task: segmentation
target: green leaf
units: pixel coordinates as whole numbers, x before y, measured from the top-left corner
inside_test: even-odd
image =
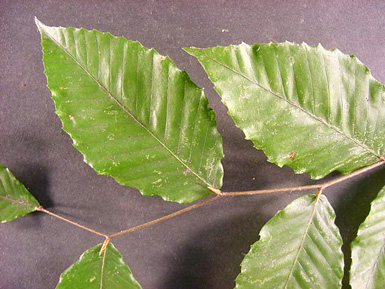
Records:
[[[63,272],[56,289],[123,289],[137,289],[142,288],[134,278],[128,266],[124,262],[122,257],[118,250],[110,243],[109,243],[103,253],[99,255],[102,245],[100,244],[84,252],[80,259]]]
[[[260,233],[260,240],[253,245],[241,264],[241,272],[236,281],[236,288],[241,289],[247,288],[295,289],[299,288],[326,289],[341,288],[343,273],[343,255],[341,250],[342,242],[338,229],[334,224],[335,214],[325,196],[318,198],[313,195],[304,195],[293,202],[283,210],[277,213],[262,229]]]
[[[36,199],[32,195],[15,177],[8,169],[0,164],[0,219],[2,223],[12,220],[25,215],[36,210],[40,205]]]
[[[373,78],[369,69],[354,56],[345,55],[338,50],[326,50],[320,45],[311,47],[304,43],[299,45],[287,42],[279,44],[272,43],[248,45],[244,43],[234,46],[201,49],[195,48],[185,48],[186,51],[198,59],[206,71],[236,124],[245,134],[246,138],[253,141],[255,147],[264,151],[270,161],[280,166],[288,165],[298,173],[308,172],[314,179],[321,178],[335,170],[346,173],[377,162],[385,152],[385,86]]]
[[[214,112],[209,108],[207,99],[203,91],[192,82],[186,72],[180,71],[170,59],[161,55],[153,49],[147,49],[139,43],[105,33],[83,29],[48,27],[36,20],[42,37],[43,59],[49,87],[56,105],[56,112],[62,121],[64,130],[72,137],[75,147],[84,155],[85,161],[99,173],[110,175],[119,183],[137,188],[145,195],[159,195],[167,200],[181,202],[190,202],[211,194],[207,187],[221,188],[223,173],[221,162],[223,156],[222,141],[217,129]]]
[[[385,283],[385,186],[379,193],[376,199],[372,203],[369,215],[359,228],[356,239],[352,243],[352,265],[350,275],[350,282],[352,289],[370,289],[383,288]]]

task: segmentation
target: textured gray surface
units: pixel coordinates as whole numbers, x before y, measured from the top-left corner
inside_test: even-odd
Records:
[[[185,46],[206,47],[220,45],[290,40],[314,45],[320,42],[327,48],[337,47],[346,53],[353,54],[370,67],[374,76],[380,81],[385,82],[385,3],[381,1],[212,1],[114,1],[27,1],[1,0],[0,8],[0,162],[10,168],[14,173],[46,207],[86,225],[104,232],[111,233],[148,221],[179,209],[184,206],[163,201],[158,197],[143,197],[136,190],[116,184],[111,178],[98,175],[82,161],[82,156],[72,147],[70,137],[62,132],[46,84],[41,58],[40,37],[33,20],[34,16],[50,26],[72,26],[105,31],[139,41],[172,58],[181,69],[186,69],[197,84],[205,88],[212,107],[216,110],[219,130],[223,137],[226,156],[224,160],[226,191],[270,188],[314,183],[305,175],[295,175],[291,169],[278,167],[265,161],[264,154],[253,149],[250,142],[243,140],[243,135],[233,124],[220,100],[197,61],[180,49]],[[206,289],[210,288],[229,289],[234,287],[234,280],[240,270],[239,264],[252,243],[258,239],[258,232],[265,222],[301,193],[284,194],[223,199],[171,220],[116,239],[115,243],[144,289],[183,288]],[[35,213],[0,226],[0,289],[54,288],[62,271],[78,259],[81,253],[103,240],[97,236],[40,213]],[[384,182],[385,170],[378,171],[331,188],[326,193],[337,213],[337,224],[341,229],[345,241],[350,242],[368,211],[370,202]]]

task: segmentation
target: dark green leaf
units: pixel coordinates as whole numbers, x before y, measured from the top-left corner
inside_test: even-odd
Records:
[[[341,250],[342,242],[338,229],[334,224],[335,214],[326,197],[322,196],[318,199],[313,195],[305,195],[294,201],[283,210],[277,213],[262,229],[260,233],[260,240],[253,245],[241,264],[241,273],[236,280],[237,289],[254,288],[263,289],[267,288],[274,289],[329,289],[340,288],[343,275],[343,255]]]
[[[184,49],[200,61],[228,109],[237,126],[243,130],[247,139],[252,140],[256,148],[263,150],[270,161],[280,166],[287,165],[299,173],[309,172],[313,178],[321,178],[335,170],[346,173],[377,162],[385,152],[385,86],[373,78],[369,69],[354,56],[345,55],[338,50],[326,50],[322,46],[312,47],[305,44],[295,44],[287,42],[280,44],[276,43],[248,45],[243,43],[237,46],[219,47],[205,49],[189,48]]]
[[[64,271],[56,288],[57,289],[137,289],[142,288],[134,278],[128,266],[125,264],[121,255],[113,245],[109,243],[103,253],[99,255],[102,245],[100,244],[84,252],[80,259]]]
[[[352,243],[352,266],[350,274],[350,283],[353,289],[377,289],[384,288],[385,284],[385,186],[379,193],[376,199],[372,203],[370,212],[364,223],[361,224],[356,238]]]
[[[2,223],[12,220],[25,215],[36,210],[40,205],[38,202],[24,186],[14,176],[6,167],[0,165],[0,219]]]
[[[64,130],[69,133],[74,142],[74,146],[84,155],[85,161],[99,173],[110,175],[121,184],[137,188],[145,195],[159,195],[168,200],[180,202],[190,202],[210,194],[208,186],[220,188],[222,184],[223,172],[220,161],[223,156],[222,141],[217,129],[214,112],[209,108],[207,99],[203,91],[192,82],[186,72],[180,71],[168,57],[164,57],[154,50],[143,47],[140,43],[93,30],[89,31],[84,29],[48,27],[37,21],[41,33],[44,56],[43,60],[50,90],[56,105],[56,112],[62,121]]]

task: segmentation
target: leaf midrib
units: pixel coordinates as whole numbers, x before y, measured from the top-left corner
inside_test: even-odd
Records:
[[[315,197],[313,207],[311,212],[310,217],[304,232],[299,246],[292,264],[287,278],[285,283],[283,289],[287,289],[288,284],[293,274],[295,266],[298,262],[299,256],[301,252],[304,247],[305,241],[309,231],[311,224],[312,224],[319,200],[321,196],[321,193],[318,193]]]
[[[210,56],[202,50],[198,50],[200,54],[201,52],[204,56],[220,65],[225,68],[233,72],[249,81],[262,89],[275,96],[286,102],[290,105],[300,110],[316,120],[327,126],[343,136],[356,144],[356,145],[361,147],[370,153],[381,159],[382,159],[382,156],[366,145],[360,142],[360,140],[346,134],[334,125],[328,122],[322,118],[306,110],[300,106],[289,100],[283,96],[265,87],[241,72],[237,70],[232,68],[216,59]]]
[[[30,208],[32,209],[34,205],[30,203],[26,202],[16,199],[6,196],[0,195],[0,198],[10,201],[14,203],[17,203],[21,205],[25,206],[25,208]]]
[[[105,261],[108,248],[108,246],[107,246],[104,251],[102,259],[101,268],[100,286],[99,289],[103,289],[103,281],[104,273]]]
[[[107,95],[113,101],[130,117],[140,126],[152,137],[165,149],[178,161],[184,166],[192,173],[201,181],[209,187],[213,187],[206,179],[201,176],[191,168],[171,150],[142,123],[124,106],[120,103],[104,85],[90,72],[64,47],[54,38],[47,32],[40,23],[39,26],[53,43],[55,43],[58,47],[62,49],[64,53],[68,55],[74,62],[86,72]]]
[[[0,183],[2,188],[6,194],[7,195],[0,195],[0,198],[13,202],[13,203],[17,203],[23,206],[27,209],[28,208],[32,209],[35,204],[28,202],[30,200],[26,199],[22,200],[11,197],[10,198],[9,194],[6,192],[10,190],[5,188],[8,186],[4,184],[4,182],[3,178],[0,178]],[[15,189],[13,179],[12,181],[10,173],[8,169],[6,169],[4,175],[3,173],[3,177],[5,175],[7,176],[11,187],[11,191],[16,193],[16,194],[20,193],[18,192],[20,191]],[[34,207],[35,209],[38,207]]]

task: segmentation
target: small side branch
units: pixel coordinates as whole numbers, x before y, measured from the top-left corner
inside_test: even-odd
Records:
[[[320,190],[322,189],[322,191],[329,187],[357,176],[367,172],[381,166],[385,165],[385,160],[381,160],[381,161],[367,167],[358,170],[325,183],[314,185],[303,186],[284,188],[273,189],[263,190],[248,191],[232,192],[223,192],[219,195],[224,197],[231,196],[238,196],[253,195],[285,192],[302,191],[307,190],[311,190],[315,189]]]
[[[192,210],[207,204],[216,200],[221,197],[217,195],[215,195],[193,205],[187,207],[183,209],[167,215],[162,217],[131,228],[114,234],[110,235],[110,239],[129,233],[149,226],[153,225],[172,218]]]
[[[367,167],[362,168],[349,174],[330,181],[324,184],[323,187],[324,189],[331,186],[339,183],[352,178],[361,174],[365,173],[374,169],[381,166],[385,165],[385,158],[383,161],[381,158],[381,161]]]
[[[69,223],[83,229],[93,233],[104,237],[106,238],[110,237],[108,235],[95,230],[80,224],[70,220],[66,218],[56,214],[42,207],[39,207],[35,210],[46,213],[57,218]]]
[[[270,189],[262,190],[250,191],[230,192],[224,192],[220,195],[224,197],[231,196],[243,196],[252,195],[265,194],[276,193],[285,192],[302,191],[316,189],[320,189],[322,186],[322,184],[319,185],[310,185],[306,186],[290,187],[286,188]]]

